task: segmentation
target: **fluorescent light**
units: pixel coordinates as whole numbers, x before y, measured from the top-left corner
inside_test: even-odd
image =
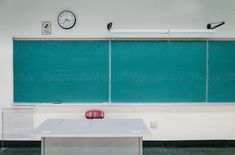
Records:
[[[159,34],[163,33],[167,33],[168,31],[168,29],[113,29],[109,31],[112,33],[161,33]]]
[[[216,35],[212,34],[216,32],[215,28],[220,26],[224,24],[226,22],[219,22],[218,24],[220,25],[217,25],[214,27],[210,24],[207,25],[207,29],[173,29],[169,28],[165,29],[112,29],[113,23],[111,22],[107,24],[107,29],[110,33],[110,37],[119,38],[138,38],[142,37],[147,38],[154,38],[158,37],[163,38],[168,38],[170,37],[175,38],[179,37],[180,38],[186,37],[187,38],[197,37],[202,38],[206,38],[211,37]],[[211,23],[213,24],[217,24],[217,23]]]
[[[138,34],[149,33],[154,34],[152,33],[161,34],[203,34],[207,33],[205,34],[215,33],[216,31],[217,30],[205,29],[111,29],[110,32],[114,34],[134,34],[132,33]]]
[[[168,32],[170,33],[181,33],[179,34],[185,33],[192,34],[197,33],[201,34],[206,33],[214,33],[217,31],[215,30],[201,29],[173,29]]]

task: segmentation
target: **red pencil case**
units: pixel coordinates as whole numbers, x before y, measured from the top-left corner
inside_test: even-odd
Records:
[[[85,117],[88,119],[103,119],[104,117],[104,112],[100,110],[89,110],[85,113]]]

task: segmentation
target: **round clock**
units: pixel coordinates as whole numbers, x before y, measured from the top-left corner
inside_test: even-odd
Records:
[[[66,11],[62,11],[59,15],[57,19],[58,23],[59,24],[61,28],[66,29],[71,29],[76,23],[76,16],[70,11],[64,10]]]

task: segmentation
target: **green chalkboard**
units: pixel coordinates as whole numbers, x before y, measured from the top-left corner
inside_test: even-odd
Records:
[[[209,44],[209,70],[208,97],[208,101],[211,102],[235,102],[235,41],[210,41]]]
[[[142,103],[149,102],[205,102],[206,88],[206,42],[204,41],[113,41],[112,46],[112,102],[119,102],[121,103],[132,102]]]
[[[49,102],[49,103],[56,102],[61,102],[66,103],[77,102],[81,103],[108,102],[108,54],[109,50],[108,45],[108,41],[77,41],[65,40],[14,40],[14,101],[18,104],[28,102],[42,103]]]
[[[36,103],[34,104],[63,102],[63,104],[70,103],[84,104],[108,102],[110,97],[113,103],[159,103],[164,102],[179,103],[186,102],[190,103],[199,102],[204,103],[208,98],[208,102],[214,103],[221,102],[235,102],[235,41],[208,41],[190,41],[186,41],[128,40],[112,40],[110,45],[108,40],[13,40],[14,50],[13,54],[14,64],[14,104]],[[206,69],[208,66],[208,90],[206,87]],[[109,53],[111,53],[111,60],[109,63]],[[205,60],[208,52],[208,62]],[[108,94],[111,87],[111,96]],[[111,75],[111,81],[109,81],[109,74]],[[109,66],[112,71],[109,73]],[[109,82],[111,82],[111,86],[109,87]]]

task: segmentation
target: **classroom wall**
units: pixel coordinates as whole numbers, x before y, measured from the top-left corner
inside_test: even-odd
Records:
[[[226,25],[218,29],[217,33],[208,37],[235,37],[235,30],[234,32],[235,21],[233,16],[235,12],[234,8],[235,4],[235,0],[225,0],[221,1],[209,0],[117,0],[68,0],[64,1],[54,0],[46,1],[48,0],[0,0],[0,98],[0,108],[12,107],[13,97],[12,42],[12,37],[31,37],[29,38],[46,37],[41,35],[41,21],[48,20],[52,21],[52,35],[47,37],[65,38],[69,37],[82,38],[99,38],[108,37],[109,35],[106,29],[106,24],[111,21],[114,23],[114,27],[119,28],[179,28],[200,29],[205,28],[208,22],[213,22],[222,20],[226,20]],[[157,122],[157,129],[152,130],[153,136],[144,138],[150,140],[175,140],[198,139],[235,139],[235,104],[223,105],[225,104],[217,105],[188,105],[184,103],[181,105],[145,105],[131,106],[125,105],[75,106],[63,106],[59,105],[53,106],[32,106],[35,112],[34,117],[34,128],[47,118],[79,118],[83,117],[83,113],[88,109],[98,108],[104,110],[107,118],[142,118],[149,127],[151,121]],[[77,15],[78,21],[77,25],[71,30],[64,30],[59,27],[56,21],[59,13],[64,9],[68,9],[72,11]]]

